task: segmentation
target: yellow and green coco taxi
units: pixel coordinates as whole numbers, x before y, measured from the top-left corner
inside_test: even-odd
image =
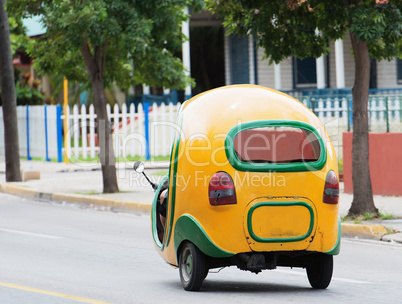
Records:
[[[331,281],[334,255],[338,254],[340,249],[340,219],[338,213],[339,189],[337,160],[333,146],[324,126],[316,116],[300,102],[283,93],[257,85],[234,85],[215,89],[198,95],[183,103],[178,115],[177,130],[172,149],[169,174],[157,189],[152,209],[152,233],[156,249],[165,261],[171,265],[179,268],[182,285],[187,290],[199,290],[210,269],[233,265],[241,269],[257,273],[265,269],[273,269],[284,266],[305,268],[311,287],[321,289],[326,288]],[[162,233],[158,232],[160,218],[158,211],[160,190],[168,182],[168,195],[166,223]]]

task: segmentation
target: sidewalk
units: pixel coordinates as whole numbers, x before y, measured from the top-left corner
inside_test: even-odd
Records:
[[[21,160],[21,170],[32,170],[40,172],[40,179],[16,183],[5,183],[5,167],[4,156],[0,156],[0,191],[11,194],[36,200],[65,204],[78,204],[85,208],[91,208],[97,210],[117,211],[148,213],[150,212],[154,194],[152,189],[143,177],[132,169],[133,162],[116,164],[118,181],[120,192],[112,194],[102,194],[102,177],[100,164],[94,163],[59,163],[40,161],[33,161]],[[397,219],[389,220],[366,221],[358,224],[351,222],[342,223],[342,236],[363,238],[380,239],[387,241],[402,243],[402,197],[391,197],[375,196],[376,207],[384,214],[391,214]],[[146,171],[151,180],[158,182],[168,170],[168,162],[145,162]],[[353,196],[343,192],[343,184],[341,182],[340,215],[345,217],[350,207]]]
[[[120,192],[111,194],[103,194],[103,182],[102,178],[101,167],[99,163],[68,163],[70,164],[41,161],[33,161],[21,160],[20,165],[22,171],[27,170],[40,171],[40,179],[21,182],[5,183],[5,171],[4,156],[0,156],[0,191],[36,200],[51,201],[59,203],[71,203],[78,204],[98,210],[128,211],[139,212],[150,212],[154,194],[153,190],[144,177],[133,170],[133,162],[125,163],[121,162],[116,164],[118,183]],[[146,171],[152,181],[158,182],[168,170],[168,162],[145,162]]]

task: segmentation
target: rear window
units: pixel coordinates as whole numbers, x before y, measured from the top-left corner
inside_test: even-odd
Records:
[[[226,139],[226,153],[232,166],[241,171],[302,171],[319,170],[325,165],[326,159],[326,152],[324,144],[318,132],[311,126],[305,123],[294,121],[255,121],[241,124],[230,130]]]
[[[263,128],[256,128],[244,130],[237,134],[234,140],[234,148],[237,156],[242,162],[263,163],[278,163],[311,162],[318,161],[320,154],[320,147],[318,139],[315,134],[310,131],[303,129],[291,127],[265,127]]]

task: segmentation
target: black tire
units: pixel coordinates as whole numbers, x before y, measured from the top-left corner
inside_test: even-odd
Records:
[[[306,272],[307,270],[307,275],[311,286],[315,289],[326,289],[329,285],[331,281],[333,269],[333,256],[321,253],[319,253],[312,258],[311,263],[307,267]]]
[[[179,269],[180,277],[182,284],[183,288],[188,291],[197,291],[200,289],[205,277],[206,268],[205,261],[205,257],[203,253],[193,244],[188,242],[183,245],[180,252],[179,265]]]
[[[209,273],[209,270],[206,266],[204,276],[204,280],[205,280]]]

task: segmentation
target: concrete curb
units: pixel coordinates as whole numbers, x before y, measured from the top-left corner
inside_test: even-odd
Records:
[[[151,209],[151,204],[143,202],[135,202],[118,199],[95,196],[72,194],[39,192],[33,189],[26,187],[20,186],[10,183],[3,184],[0,184],[0,191],[6,193],[22,197],[39,201],[64,202],[92,206],[96,206],[105,210],[120,211],[126,211],[146,213],[150,213]]]
[[[400,232],[396,233],[383,236],[382,240],[385,241],[389,242],[393,242],[402,243],[402,233]]]
[[[383,236],[387,234],[388,232],[387,228],[384,226],[380,225],[362,224],[346,223],[342,223],[341,226],[341,231],[342,231],[341,235],[345,237],[356,237],[370,239],[374,239],[381,240]]]

